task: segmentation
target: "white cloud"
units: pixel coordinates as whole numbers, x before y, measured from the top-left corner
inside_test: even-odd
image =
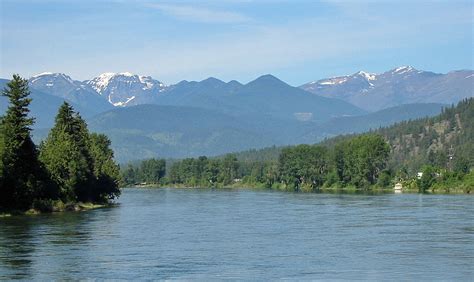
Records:
[[[219,10],[215,10],[207,8],[184,5],[160,4],[148,4],[145,6],[159,10],[169,15],[177,18],[182,20],[195,22],[214,23],[242,23],[250,21],[250,18],[244,15],[238,13],[227,11]]]

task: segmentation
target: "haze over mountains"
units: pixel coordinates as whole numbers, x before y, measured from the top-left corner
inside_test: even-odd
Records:
[[[35,134],[37,138],[45,137],[48,128],[52,126],[57,109],[64,99],[69,102],[87,119],[91,129],[108,134],[111,138],[117,158],[121,162],[152,157],[181,157],[218,154],[268,146],[316,142],[328,137],[343,133],[358,132],[391,124],[403,120],[438,114],[444,105],[454,103],[464,98],[473,96],[474,71],[454,71],[447,74],[439,74],[416,70],[411,67],[400,67],[381,74],[372,74],[362,71],[352,75],[324,79],[296,87],[291,86],[271,75],[264,75],[246,84],[235,81],[225,82],[215,78],[209,78],[202,81],[182,81],[174,85],[166,85],[162,82],[149,76],[141,76],[129,73],[105,73],[86,81],[78,81],[65,74],[55,73],[43,73],[29,78],[33,101],[31,107],[32,115],[36,117]],[[6,110],[7,102],[3,96],[0,100],[0,115]],[[0,87],[4,87],[8,80],[0,80]]]

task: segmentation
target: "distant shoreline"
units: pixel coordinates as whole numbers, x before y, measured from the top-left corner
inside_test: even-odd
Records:
[[[391,188],[371,188],[367,189],[359,188],[321,188],[316,190],[310,191],[299,190],[299,191],[280,189],[275,189],[249,185],[229,185],[220,187],[176,185],[169,185],[149,184],[147,185],[132,185],[120,188],[123,189],[159,189],[163,188],[184,189],[238,189],[261,190],[287,192],[310,193],[326,193],[330,194],[335,193],[366,193],[399,194],[434,194],[439,195],[443,194],[450,195],[470,195],[470,194],[474,195],[471,191],[465,191],[457,188],[446,190],[440,188],[436,189],[430,189],[422,193],[415,189],[403,189],[400,193]]]

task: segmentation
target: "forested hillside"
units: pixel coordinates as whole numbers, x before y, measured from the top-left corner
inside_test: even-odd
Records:
[[[401,122],[389,127],[383,128],[373,131],[375,133],[384,136],[385,140],[390,144],[392,153],[389,162],[389,167],[395,170],[405,170],[409,173],[412,174],[420,170],[422,166],[427,164],[443,168],[448,168],[463,167],[466,169],[474,167],[474,98],[469,98],[464,100],[455,106],[444,108],[440,115],[433,117]],[[342,139],[351,138],[351,134],[326,140],[322,143],[330,146],[337,143]]]
[[[420,168],[424,164],[430,164],[441,167],[451,168],[458,167],[470,168],[474,166],[474,99],[470,98],[461,102],[455,107],[445,108],[442,114],[433,118],[429,118],[408,122],[403,122],[388,128],[381,129],[377,132],[382,134],[388,141],[392,147],[393,155],[391,159],[391,166],[395,168],[400,168],[404,167],[414,169]]]
[[[378,129],[370,132],[382,135],[391,146],[391,154],[389,162],[389,167],[394,170],[405,169],[411,174],[420,170],[423,165],[429,164],[441,167],[453,166],[474,167],[474,97],[462,101],[457,106],[445,107],[438,116],[405,121],[391,126]],[[276,161],[283,147],[269,147],[258,150],[249,150],[236,153],[236,157],[240,160],[249,161]],[[320,144],[332,147],[340,141],[354,137],[356,135],[343,135],[327,139]]]

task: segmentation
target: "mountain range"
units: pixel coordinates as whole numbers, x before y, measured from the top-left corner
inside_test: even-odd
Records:
[[[403,120],[438,114],[443,106],[473,95],[474,76],[472,71],[454,71],[447,74],[439,74],[416,70],[411,67],[400,67],[381,74],[372,74],[362,71],[352,75],[324,79],[294,87],[271,75],[264,75],[246,84],[235,81],[225,82],[212,77],[201,81],[182,81],[173,85],[167,85],[149,76],[141,76],[129,73],[104,73],[90,80],[78,81],[65,74],[57,73],[44,73],[31,77],[29,81],[33,99],[31,111],[36,120],[34,135],[37,140],[43,138],[52,125],[59,105],[65,100],[84,116],[92,130],[105,133],[110,136],[117,158],[120,162],[151,157],[182,157],[219,154],[274,145],[313,143],[338,134],[360,132],[392,124]],[[0,97],[0,114],[4,112],[7,106],[6,98]],[[0,87],[4,88],[8,80],[0,78]]]
[[[380,74],[376,74],[360,71],[352,75],[335,77],[319,80],[304,84],[300,88],[320,96],[341,99],[368,111],[374,111],[403,104],[416,103],[436,103],[451,104],[456,103],[464,98],[473,96],[474,74],[473,70],[466,70],[452,71],[446,74],[442,74],[426,71],[421,71],[409,66],[402,66]]]

